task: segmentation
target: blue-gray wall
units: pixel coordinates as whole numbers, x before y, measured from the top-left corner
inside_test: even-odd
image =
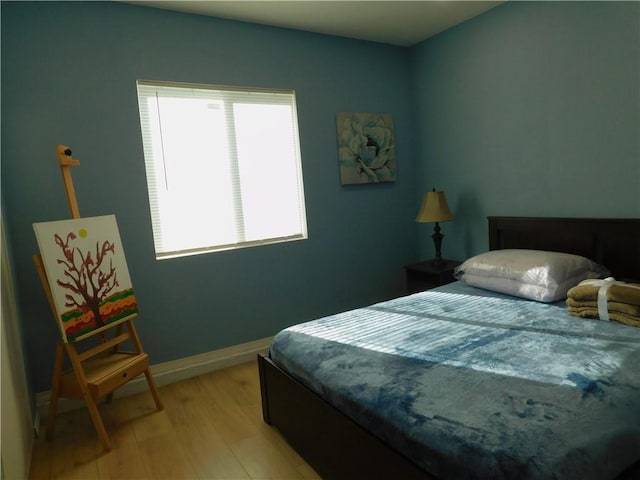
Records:
[[[420,44],[412,52],[413,90],[417,105],[416,126],[420,143],[419,165],[420,191],[437,187],[444,190],[457,220],[442,225],[444,234],[443,253],[445,257],[463,259],[488,247],[486,215],[640,217],[640,2],[508,2]],[[422,257],[431,257],[433,250],[429,225],[420,229]]]
[[[58,334],[30,256],[38,251],[31,223],[70,217],[55,153],[56,144],[67,144],[82,165],[71,169],[82,216],[116,213],[141,311],[138,327],[153,364],[269,336],[291,324],[404,293],[404,264],[418,259],[418,240],[415,227],[416,163],[410,84],[410,53],[408,49],[110,2],[2,2],[2,188],[16,270],[16,281],[35,391],[49,390],[55,344]],[[136,94],[136,79],[296,89],[309,233],[309,240],[161,261],[155,260],[150,222]],[[342,187],[339,183],[335,115],[340,112],[389,112],[394,118],[399,179],[394,184]]]
[[[31,262],[37,247],[30,223],[69,217],[54,150],[58,143],[70,145],[82,165],[73,170],[82,216],[116,213],[142,312],[138,325],[153,364],[271,335],[285,325],[404,293],[403,264],[432,256],[431,225],[413,223],[421,193],[435,186],[445,190],[457,220],[443,224],[445,257],[462,259],[487,247],[486,215],[640,217],[640,5],[636,2],[508,2],[410,49],[188,15],[116,3],[2,3],[2,193],[35,391],[48,390],[56,331]],[[296,89],[297,95],[310,240],[157,262],[154,258],[134,83],[137,78]],[[395,185],[340,187],[338,183],[334,114],[341,111],[384,112],[394,114],[399,175]]]

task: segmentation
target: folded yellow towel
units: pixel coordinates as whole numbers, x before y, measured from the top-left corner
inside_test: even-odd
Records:
[[[640,305],[635,305],[612,301],[607,301],[607,308],[609,312],[615,311],[616,312],[640,317]],[[567,307],[577,309],[586,308],[598,310],[598,301],[579,301],[569,297],[566,301]]]
[[[614,282],[608,287],[607,294],[607,301],[623,303],[640,306],[640,284],[618,282]],[[600,286],[597,281],[589,280],[585,280],[578,285],[570,289],[567,294],[568,298],[579,301],[597,301]]]
[[[640,327],[640,317],[626,314],[620,312],[608,311],[609,319],[634,327]],[[568,314],[578,317],[584,318],[599,319],[598,308],[582,308],[568,307]]]

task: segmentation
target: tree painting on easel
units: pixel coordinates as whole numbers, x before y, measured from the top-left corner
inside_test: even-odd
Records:
[[[33,223],[55,307],[59,325],[64,341],[73,341],[97,328],[127,318],[137,313],[137,303],[133,290],[114,214],[109,216],[83,218],[51,222]]]

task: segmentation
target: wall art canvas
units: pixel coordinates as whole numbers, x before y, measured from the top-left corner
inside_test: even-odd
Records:
[[[396,178],[396,163],[393,122],[391,114],[367,113],[338,113],[336,118],[338,142],[339,165],[341,184],[363,184],[383,182],[394,182]]]
[[[125,319],[137,313],[137,304],[128,270],[115,215],[37,223],[33,224],[53,299],[60,331],[65,342],[76,340],[88,333],[107,324]]]

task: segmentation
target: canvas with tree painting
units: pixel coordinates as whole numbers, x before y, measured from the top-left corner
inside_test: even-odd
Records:
[[[128,318],[137,313],[137,304],[128,270],[115,216],[108,216],[82,218],[33,224],[52,296],[61,333],[64,341],[74,341],[96,329],[108,324]]]

